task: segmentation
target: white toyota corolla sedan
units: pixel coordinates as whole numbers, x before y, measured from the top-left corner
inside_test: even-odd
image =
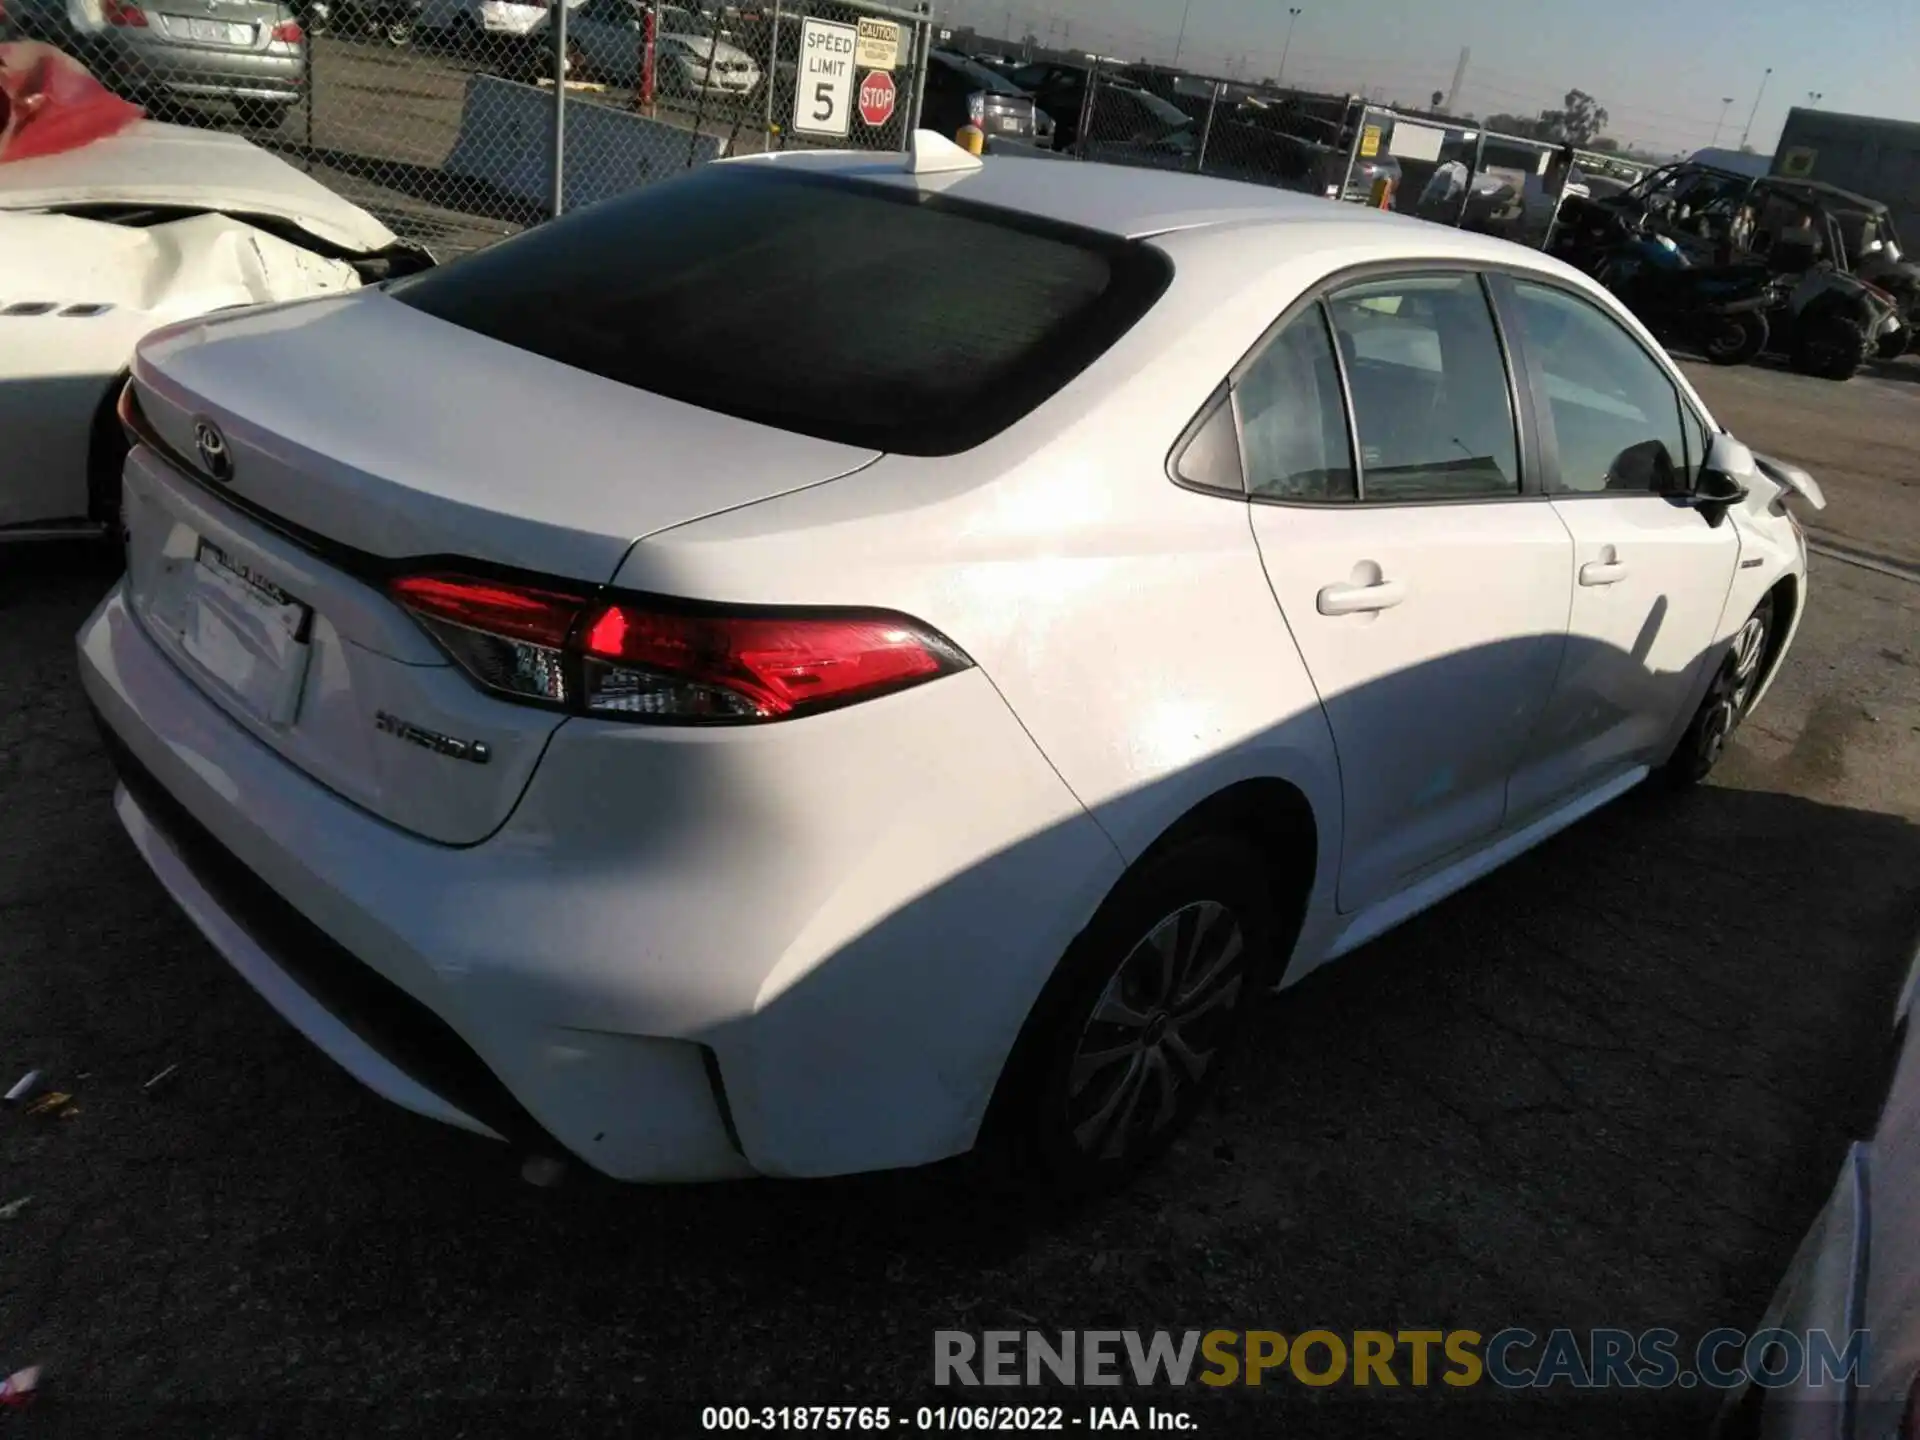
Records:
[[[1201,1104],[1258,990],[1298,981],[1652,776],[1698,779],[1775,674],[1805,604],[1805,546],[1784,502],[1818,487],[1734,441],[1640,325],[1572,269],[1497,241],[1308,197],[1185,175],[970,155],[923,133],[912,157],[806,152],[723,163],[576,213],[437,270],[361,292],[176,324],[142,343],[125,397],[128,572],[78,636],[84,681],[122,773],[117,813],[157,876],[219,952],[291,1022],[374,1091],[423,1114],[631,1180],[820,1175],[925,1163],[977,1148],[1075,1188],[1112,1182],[1166,1145]]]

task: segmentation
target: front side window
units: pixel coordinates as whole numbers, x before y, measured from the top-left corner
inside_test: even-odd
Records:
[[[1356,492],[1339,375],[1322,308],[1315,304],[1287,324],[1233,388],[1245,459],[1246,488],[1250,495],[1276,500],[1309,501],[1353,500]]]
[[[1506,366],[1486,295],[1477,277],[1465,274],[1409,277],[1362,283],[1334,293],[1327,306],[1346,368],[1360,450],[1360,495],[1364,501],[1385,503],[1496,498],[1518,495],[1520,484],[1517,442]]]
[[[1549,286],[1522,281],[1514,286],[1527,347],[1544,374],[1559,462],[1554,494],[1667,493],[1676,488],[1689,463],[1680,394],[1662,368],[1622,326],[1586,300]]]

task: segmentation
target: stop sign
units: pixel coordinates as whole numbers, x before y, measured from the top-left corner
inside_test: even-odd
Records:
[[[859,114],[868,126],[880,126],[890,119],[894,112],[896,100],[896,87],[891,74],[884,71],[870,72],[861,82],[858,99]]]

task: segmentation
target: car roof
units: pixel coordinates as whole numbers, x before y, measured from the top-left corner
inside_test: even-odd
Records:
[[[977,170],[909,175],[898,152],[788,151],[719,162],[734,164],[767,163],[948,195],[1128,238],[1142,238],[1174,231],[1226,225],[1345,222],[1358,227],[1402,227],[1426,254],[1470,257],[1539,255],[1504,242],[1403,216],[1272,187],[1180,172],[1038,157],[987,154]]]

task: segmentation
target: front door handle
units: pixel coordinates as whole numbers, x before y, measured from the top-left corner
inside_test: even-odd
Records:
[[[1386,610],[1398,605],[1406,598],[1407,590],[1404,582],[1383,580],[1364,584],[1340,584],[1327,586],[1317,593],[1317,610],[1323,615],[1334,616]]]
[[[1607,586],[1617,583],[1628,575],[1628,567],[1622,562],[1610,559],[1585,563],[1580,569],[1578,578],[1581,585],[1590,587]]]

